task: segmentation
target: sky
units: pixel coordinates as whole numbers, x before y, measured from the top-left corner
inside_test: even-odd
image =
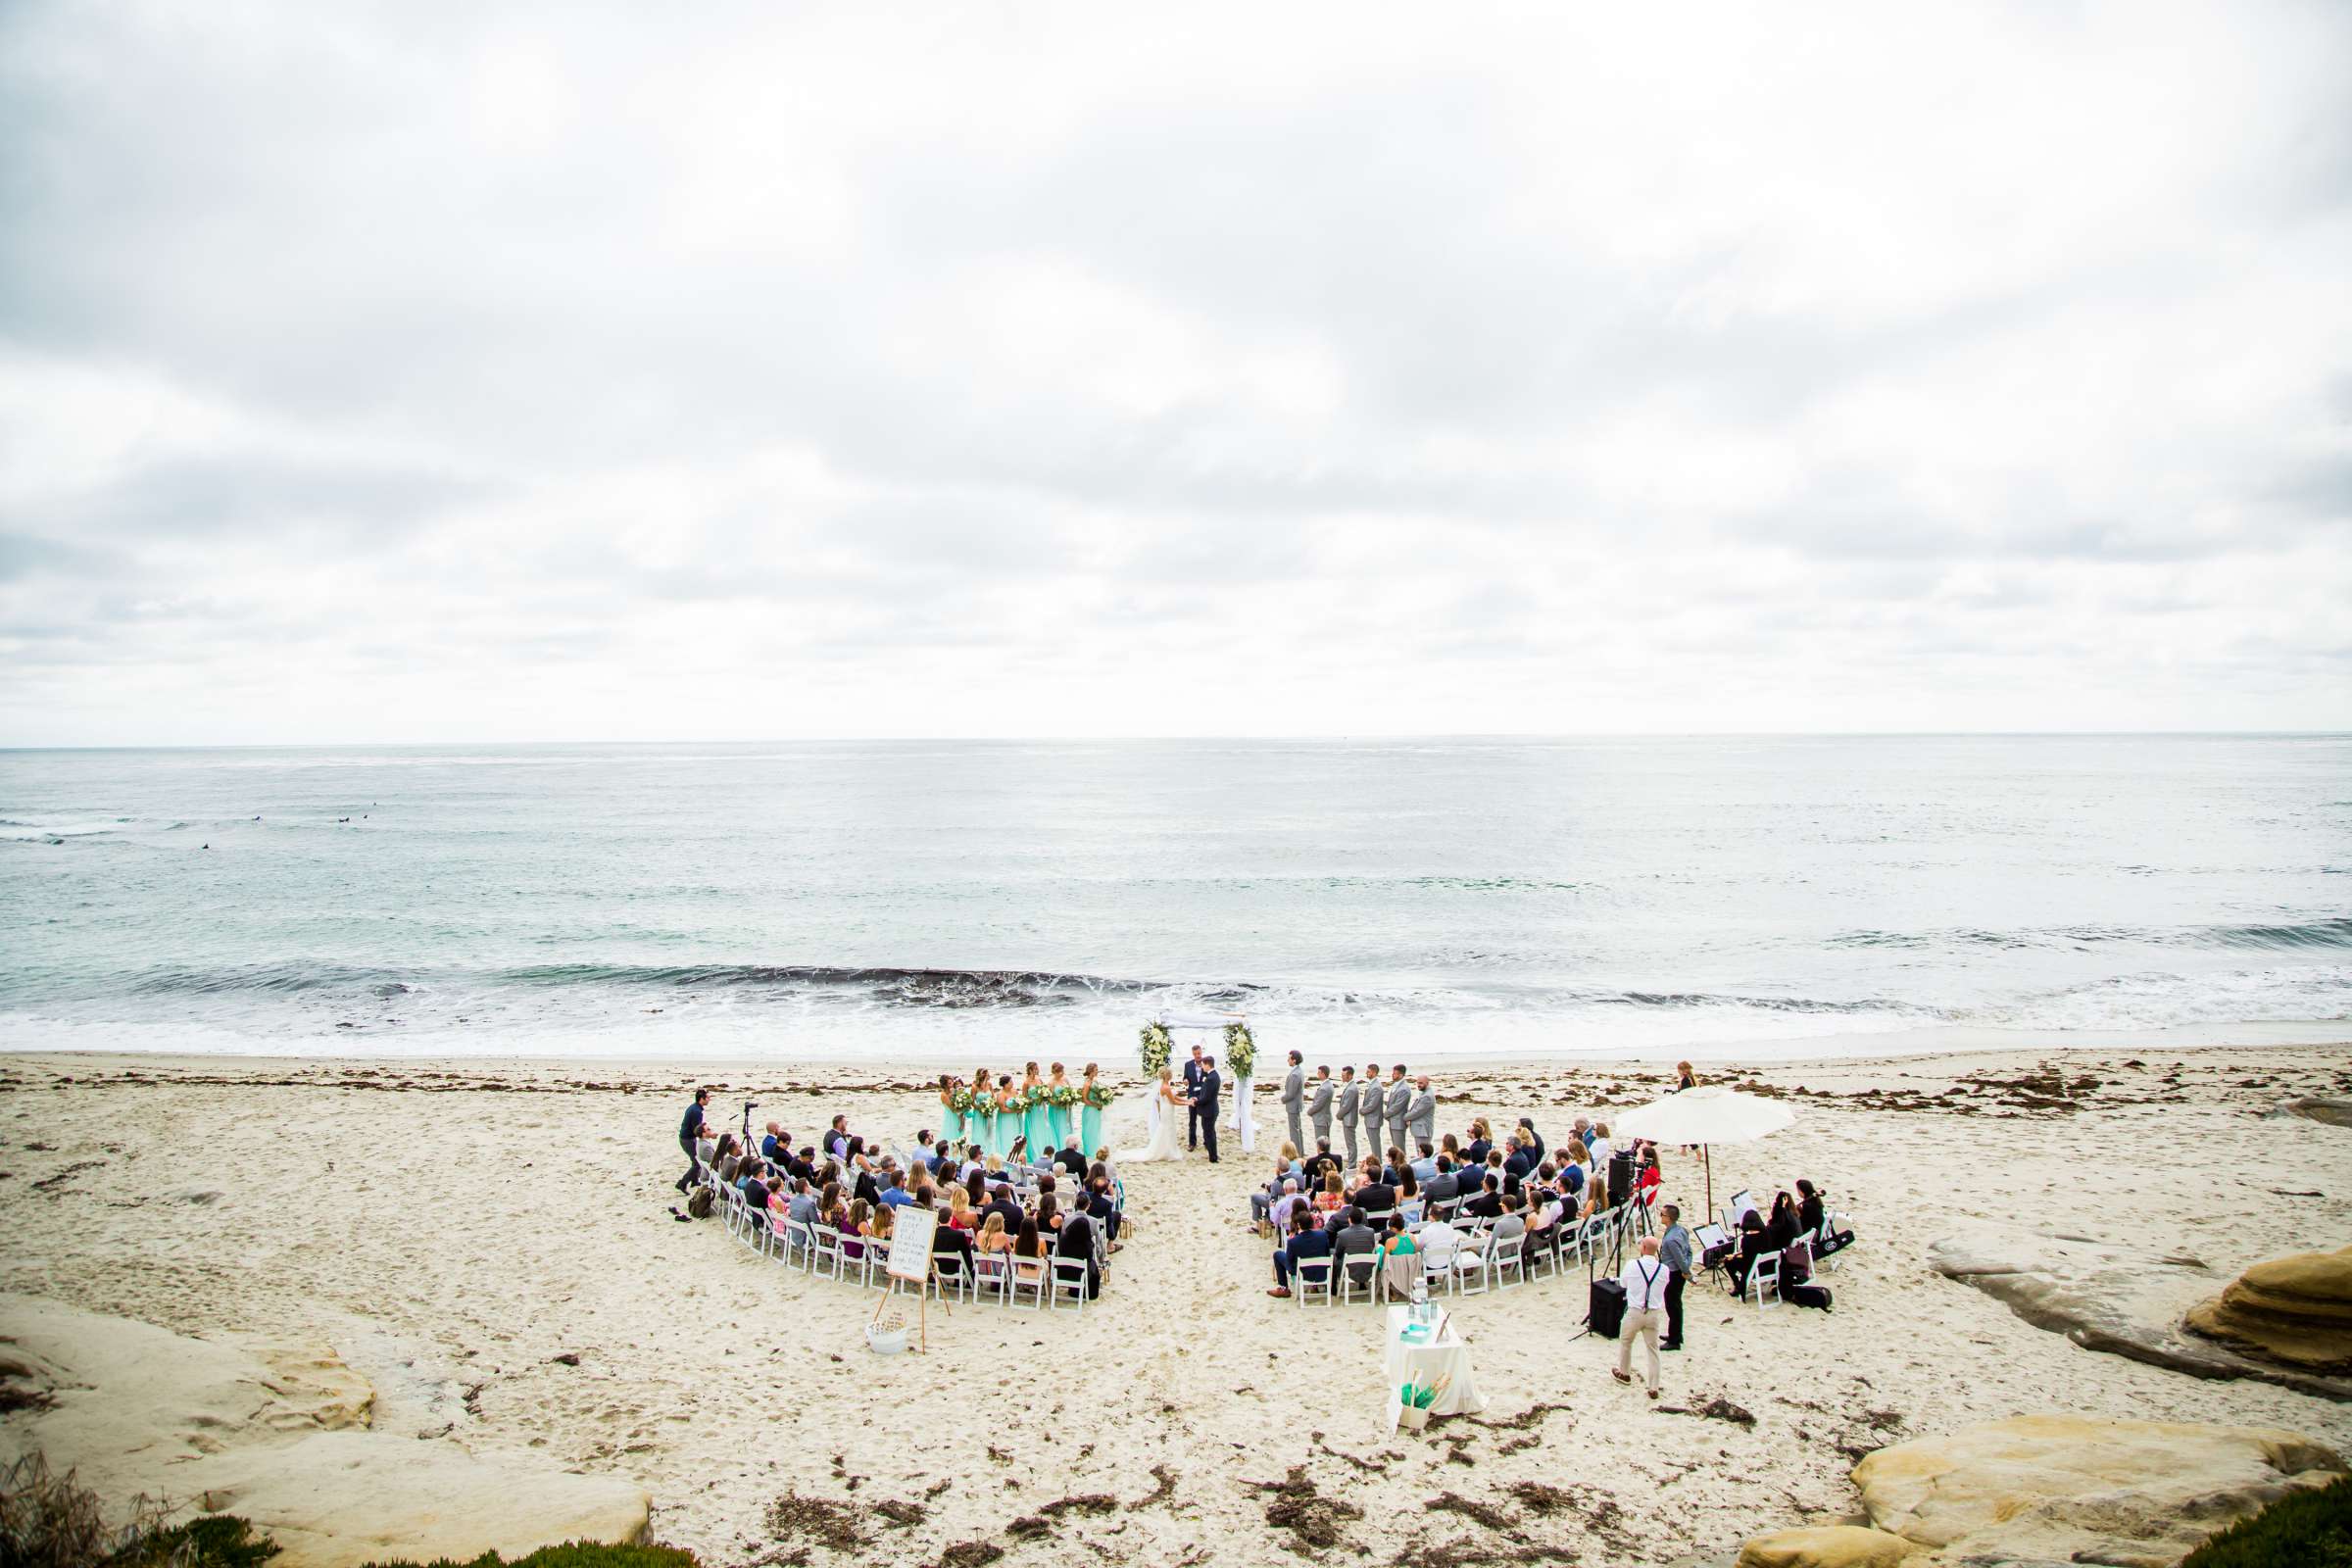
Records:
[[[18,0],[0,9],[0,745],[214,744],[919,736],[2352,728],[2352,7],[2253,3],[1697,7],[482,5]]]

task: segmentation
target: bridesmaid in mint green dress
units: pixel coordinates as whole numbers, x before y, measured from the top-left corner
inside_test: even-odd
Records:
[[[1058,1152],[1068,1140],[1071,1122],[1071,1106],[1050,1102],[1047,1107],[1050,1139],[1049,1152]],[[1054,1062],[1051,1068],[1047,1087],[1050,1094],[1057,1095],[1070,1090],[1062,1063]]]
[[[975,1074],[969,1086],[971,1108],[966,1119],[966,1139],[984,1155],[993,1146],[993,1115],[992,1080],[986,1068],[981,1068]]]
[[[1028,1158],[1035,1161],[1040,1152],[1048,1149],[1049,1130],[1046,1108],[1042,1102],[1031,1102],[1027,1104],[1022,1132],[1026,1139]],[[1043,1087],[1037,1063],[1031,1062],[1027,1064],[1023,1088],[1024,1098],[1030,1092]]]
[[[1082,1102],[1080,1122],[1081,1132],[1081,1152],[1091,1166],[1099,1151],[1104,1147],[1102,1140],[1102,1107],[1094,1102],[1099,1096],[1099,1065],[1090,1061],[1083,1071],[1081,1088]]]
[[[942,1150],[951,1148],[963,1139],[963,1116],[954,1107],[958,1089],[957,1081],[950,1074],[941,1074],[938,1085],[941,1122],[937,1140]]]
[[[995,1095],[997,1113],[994,1119],[992,1152],[1001,1158],[1008,1154],[1012,1140],[1017,1134],[1021,1114],[1014,1102],[1015,1095],[1011,1075],[1001,1075]]]

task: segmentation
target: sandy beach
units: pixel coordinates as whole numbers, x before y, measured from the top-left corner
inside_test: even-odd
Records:
[[[959,1542],[994,1542],[1011,1562],[1251,1563],[1289,1559],[1327,1527],[1329,1559],[1429,1564],[1569,1551],[1585,1562],[1710,1561],[1762,1530],[1852,1514],[1851,1464],[1879,1445],[2009,1414],[2046,1411],[2277,1426],[2352,1446],[2352,1406],[2252,1382],[2210,1382],[2079,1348],[1926,1266],[1929,1244],[1971,1226],[2030,1237],[2077,1237],[2178,1259],[2182,1308],[2262,1256],[2342,1243],[2352,1231],[2352,1131],[2270,1112],[2293,1096],[2352,1090],[2352,1046],[2108,1053],[2029,1052],[1789,1065],[1744,1073],[1799,1109],[1794,1129],[1716,1157],[1716,1196],[1813,1177],[1857,1223],[1832,1314],[1753,1308],[1692,1287],[1688,1351],[1669,1360],[1659,1406],[1610,1381],[1611,1346],[1574,1337],[1584,1306],[1581,1275],[1458,1302],[1489,1410],[1410,1438],[1385,1432],[1378,1314],[1269,1300],[1265,1250],[1241,1217],[1262,1158],[1129,1168],[1132,1233],[1102,1299],[1081,1315],[968,1307],[932,1315],[928,1355],[872,1356],[859,1337],[872,1296],[757,1259],[712,1224],[674,1220],[675,1122],[689,1085],[711,1080],[730,1121],[748,1097],[798,1134],[836,1110],[896,1140],[930,1120],[917,1081],[838,1066],[713,1071],[596,1065],[18,1055],[0,1062],[2,1288],[195,1334],[330,1347],[375,1388],[374,1426],[481,1453],[528,1451],[651,1492],[654,1535],[721,1563],[786,1562],[826,1543],[795,1529],[793,1497],[852,1503],[848,1561],[930,1562]],[[1529,1113],[1553,1137],[1577,1114],[1652,1098],[1655,1066],[1496,1067],[1443,1078],[1441,1127]],[[1666,1196],[1697,1204],[1699,1167],[1671,1157]],[[1113,1114],[1114,1142],[1141,1141],[1132,1102]],[[1753,1415],[1752,1424],[1693,1413],[1718,1398]]]

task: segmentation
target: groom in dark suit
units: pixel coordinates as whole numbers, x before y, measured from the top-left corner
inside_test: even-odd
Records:
[[[1194,1102],[1194,1109],[1200,1135],[1206,1146],[1209,1163],[1218,1163],[1217,1128],[1222,1081],[1213,1056],[1203,1058]]]
[[[1183,1066],[1183,1076],[1187,1091],[1188,1116],[1188,1148],[1199,1148],[1200,1123],[1198,1096],[1201,1080],[1208,1067],[1200,1046],[1195,1045],[1192,1049],[1192,1056]]]

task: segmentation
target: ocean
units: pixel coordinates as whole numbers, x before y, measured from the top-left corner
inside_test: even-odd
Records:
[[[2053,1045],[2106,1031],[2352,1019],[2352,735],[958,742],[0,752],[0,1047],[284,1054],[883,1060],[965,1067],[1040,1058],[1132,1067],[1138,1026],[1158,1012],[1245,1011],[1263,1054],[1354,1060],[1539,1054],[1722,1059],[1839,1054],[1967,1039]]]

